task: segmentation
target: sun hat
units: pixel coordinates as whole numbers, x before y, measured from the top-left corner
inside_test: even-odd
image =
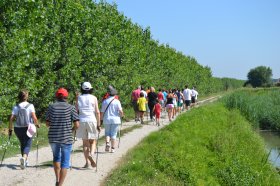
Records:
[[[91,90],[92,88],[91,84],[88,82],[84,82],[82,85],[82,89],[85,90]]]
[[[27,136],[31,138],[36,132],[36,126],[34,124],[30,123],[28,126],[28,128],[26,132]]]
[[[56,93],[55,95],[57,98],[61,98],[62,97],[67,98],[68,96],[68,91],[67,90],[63,88],[59,88]]]
[[[117,94],[117,90],[112,87],[114,86],[109,85],[107,89],[107,92],[112,96],[118,95]]]

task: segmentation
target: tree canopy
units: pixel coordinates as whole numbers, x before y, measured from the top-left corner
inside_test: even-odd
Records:
[[[249,83],[250,84],[254,87],[261,87],[270,86],[272,82],[272,71],[270,67],[260,66],[259,66],[255,68],[250,70],[247,76],[248,79],[247,84]]]

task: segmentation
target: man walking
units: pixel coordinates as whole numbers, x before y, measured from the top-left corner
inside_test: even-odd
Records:
[[[186,110],[190,110],[189,109],[191,102],[191,91],[188,87],[188,85],[186,85],[184,91],[183,90],[183,95],[185,103]]]

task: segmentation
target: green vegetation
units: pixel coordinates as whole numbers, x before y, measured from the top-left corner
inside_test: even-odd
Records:
[[[272,86],[272,72],[271,68],[263,66],[259,66],[255,68],[250,70],[247,76],[248,77],[248,81],[245,84],[245,85],[250,84],[255,88],[256,87],[268,87]]]
[[[12,106],[16,104],[16,99],[19,89],[25,88],[30,91],[30,100],[35,106],[38,116],[43,119],[47,107],[53,100],[55,91],[62,86],[68,89],[70,93],[70,102],[74,97],[74,92],[78,89],[81,82],[90,81],[94,87],[94,94],[101,98],[109,84],[114,85],[118,91],[123,105],[128,106],[130,102],[130,92],[140,84],[147,86],[170,88],[182,87],[187,83],[191,86],[195,85],[201,95],[228,89],[237,85],[242,86],[243,81],[232,79],[234,86],[227,83],[222,79],[212,77],[211,69],[198,64],[195,58],[185,55],[166,44],[161,44],[153,39],[149,28],[143,28],[122,14],[117,11],[117,6],[108,4],[103,1],[96,3],[91,0],[69,0],[65,1],[53,0],[0,0],[0,74],[1,78],[0,85],[0,120],[6,121],[6,117],[10,114]]]
[[[243,89],[235,92],[224,97],[225,106],[231,109],[235,108],[240,110],[241,114],[243,115],[257,127],[264,129],[271,129],[275,130],[280,131],[280,111],[279,107],[280,103],[280,88],[273,88],[271,89]]]
[[[141,144],[131,151],[125,159],[120,167],[113,172],[111,176],[107,178],[106,185],[280,185],[280,179],[276,172],[266,160],[267,154],[262,140],[252,129],[249,123],[241,116],[237,110],[228,111],[221,103],[216,103],[194,109],[182,115],[169,125],[158,132],[156,132],[144,139]]]

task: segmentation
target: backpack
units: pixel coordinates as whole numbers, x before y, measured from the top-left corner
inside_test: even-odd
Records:
[[[18,109],[18,113],[16,117],[16,123],[18,127],[27,127],[30,122],[31,122],[28,111],[27,112],[27,108],[31,105],[30,103],[28,104],[24,107],[19,107],[21,106],[17,105]]]

